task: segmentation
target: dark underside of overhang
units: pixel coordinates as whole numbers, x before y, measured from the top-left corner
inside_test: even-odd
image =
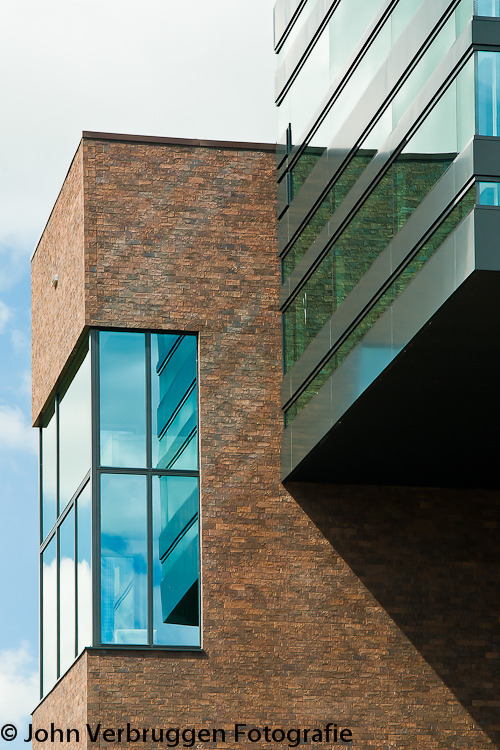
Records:
[[[361,484],[466,487],[500,487],[500,281],[498,272],[474,271],[405,348],[344,414],[324,438],[285,479],[285,480]]]

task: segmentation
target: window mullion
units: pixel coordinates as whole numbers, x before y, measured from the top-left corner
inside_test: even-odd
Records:
[[[60,610],[61,612],[60,602],[60,529],[59,525],[56,530],[55,538],[56,540],[56,674],[57,680],[61,676],[60,669]]]
[[[151,334],[147,333],[145,338],[146,346],[146,365],[145,369],[146,375],[146,434],[147,464],[147,468],[152,469],[152,403],[151,350]]]
[[[153,541],[152,518],[152,475],[148,471],[147,480],[147,554],[148,558],[147,577],[147,590],[148,594],[147,605],[148,627],[148,644],[153,646]]]
[[[101,567],[100,558],[101,554],[100,533],[100,475],[98,469],[100,462],[100,400],[99,377],[99,334],[98,330],[92,330],[90,336],[91,360],[91,433],[92,437],[91,462],[91,472],[92,520],[91,524],[92,568],[91,572],[93,597],[92,616],[92,646],[98,646],[101,641],[101,577],[100,573]]]
[[[78,654],[78,575],[78,506],[80,502],[80,496],[79,494],[73,502],[74,522],[74,566],[75,604],[74,608],[75,618],[75,647],[74,651],[75,659]]]
[[[152,524],[152,477],[150,471],[152,467],[152,380],[151,349],[151,333],[146,333],[145,341],[146,347],[146,434],[147,466],[148,470],[147,479],[147,554],[148,558],[147,579],[147,614],[148,630],[147,637],[149,646],[153,644],[153,573],[152,569],[153,557]]]

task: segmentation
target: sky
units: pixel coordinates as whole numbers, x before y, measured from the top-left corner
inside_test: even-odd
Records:
[[[272,49],[272,0],[142,0],[140,4],[127,0],[21,0],[3,3],[0,9],[0,99],[2,106],[0,153],[0,613],[0,728],[8,722],[18,726],[19,738],[5,746],[14,750],[23,746],[28,717],[38,701],[38,437],[30,425],[30,313],[29,262],[84,130],[189,138],[275,142],[276,120],[273,100],[275,59]]]

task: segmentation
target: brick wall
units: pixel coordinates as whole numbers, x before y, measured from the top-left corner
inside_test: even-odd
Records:
[[[32,382],[32,410],[33,422],[37,419],[51,392],[59,375],[72,352],[84,326],[85,303],[84,292],[84,210],[83,187],[83,149],[80,145],[32,260]],[[54,275],[58,276],[57,286],[52,285]]]
[[[87,692],[88,682],[87,676],[88,672],[87,653],[83,652],[78,659],[56,685],[51,692],[49,698],[43,701],[33,714],[33,747],[63,747],[67,750],[87,750],[85,726],[88,720],[88,696]],[[63,729],[62,742],[59,734],[56,729]],[[77,729],[78,735],[73,732],[67,733],[68,729]]]
[[[90,650],[34,712],[35,728],[51,719],[62,722],[60,688],[66,684],[66,703],[82,700],[71,674],[85,663],[87,672],[87,721],[93,726],[123,728],[128,721],[139,727],[191,726],[229,729],[236,721],[258,726],[315,727],[330,721],[351,729],[357,748],[450,748],[483,750],[492,746],[479,713],[470,716],[471,698],[455,690],[432,654],[440,653],[439,638],[452,636],[430,628],[429,652],[398,615],[398,607],[411,616],[415,587],[405,587],[397,567],[404,561],[411,580],[411,549],[425,551],[429,528],[419,537],[417,524],[410,535],[410,552],[399,537],[396,556],[380,560],[371,553],[372,536],[377,533],[377,507],[386,500],[383,490],[293,487],[289,493],[279,483],[281,344],[274,211],[274,154],[263,152],[87,139],[84,143],[85,209],[85,324],[200,331],[200,370],[202,602],[202,653]],[[394,517],[382,514],[380,533],[388,550],[391,535],[399,535],[397,508],[414,502],[413,490],[395,490],[388,494]],[[353,561],[352,548],[360,557],[366,551],[370,576]],[[380,596],[380,589],[392,588],[393,603]],[[441,612],[455,604],[450,592]],[[236,747],[264,747],[246,742]],[[436,506],[441,494],[430,494]],[[337,524],[336,503],[342,511]]]

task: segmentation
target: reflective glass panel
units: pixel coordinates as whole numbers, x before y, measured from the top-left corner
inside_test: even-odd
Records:
[[[59,588],[60,600],[59,604],[60,618],[60,640],[59,644],[60,660],[60,675],[64,674],[74,660],[75,655],[75,526],[74,509],[72,508],[59,528],[60,553],[59,558]]]
[[[479,51],[477,55],[477,118],[478,134],[488,136],[500,136],[500,53]]]
[[[273,9],[274,31],[274,45],[278,43],[300,6],[300,0],[277,0]],[[298,17],[294,20],[294,26],[303,24],[303,15],[309,14],[309,4],[315,5],[316,0],[309,0],[305,6],[305,12],[302,8]],[[292,34],[294,27],[292,27]]]
[[[55,523],[57,515],[57,439],[56,416],[54,412],[46,427],[42,429],[42,541],[46,536]]]
[[[101,635],[103,643],[128,644],[147,644],[147,633],[147,533],[146,476],[102,474],[101,479]]]
[[[100,462],[102,466],[125,467],[146,467],[146,387],[145,334],[137,333],[105,332],[101,331],[99,335],[100,407]]]
[[[301,50],[309,40],[310,42],[309,35],[305,39],[301,33],[302,30],[313,13],[315,8],[318,4],[318,0],[308,0],[307,4],[297,20],[292,27],[280,49],[278,55],[278,66],[280,66],[285,59],[288,53],[300,36],[302,43]],[[276,37],[276,26],[275,29],[275,46],[278,41]],[[276,18],[276,12],[278,3],[275,7],[275,20]]]
[[[496,17],[500,17],[500,0],[475,0],[475,11],[476,15],[483,16]]]
[[[473,208],[475,203],[475,187],[472,187],[464,196],[441,224],[437,228],[426,243],[416,254],[359,323],[354,330],[333,354],[311,382],[289,408],[285,411],[285,424],[289,425],[297,415],[319,391],[335,371],[343,362],[354,348],[394,301],[407,287],[427,262]],[[371,378],[370,367],[374,364],[373,360],[365,362],[365,370],[361,377],[367,386],[378,373],[375,366],[376,374]]]
[[[300,144],[304,139],[307,130],[313,116],[323,104],[329,88],[335,81],[351,57],[382,4],[382,0],[343,0],[336,9],[327,25],[317,40],[305,63],[298,74],[279,109],[280,134],[283,130],[284,118],[288,118],[292,125],[292,134],[294,143]],[[390,21],[374,41],[378,44],[381,36],[387,32],[388,36],[383,45],[391,44]],[[411,5],[414,13],[421,0],[400,0],[399,6]],[[353,96],[356,88],[351,81],[348,86]],[[365,83],[365,88],[376,69],[372,67],[370,76]],[[344,97],[344,107],[348,103]],[[358,76],[357,83],[359,88],[360,80]]]
[[[92,603],[91,552],[91,487],[89,482],[82,491],[76,502],[77,512],[77,547],[78,553],[77,576],[77,608],[78,642],[77,652],[81,651],[84,647],[92,645],[92,613],[93,607]]]
[[[198,479],[194,477],[154,477],[153,482],[153,640],[154,644],[187,645],[200,646],[199,611],[198,490]]]
[[[60,511],[64,508],[76,491],[90,468],[91,456],[91,417],[90,394],[90,353],[88,353],[60,401],[59,410],[59,446],[60,468]]]
[[[283,261],[283,277],[288,276],[325,227],[332,216],[374,155],[397,125],[406,111],[461,32],[471,17],[471,0],[462,0],[395,96],[346,165],[342,167],[329,191],[307,224],[293,243]],[[310,144],[300,156],[292,170],[292,187],[294,196],[307,178],[334,131],[326,119]],[[373,69],[373,55],[378,49],[380,60],[386,55],[387,45],[381,37],[370,49],[355,76],[359,75],[364,64],[369,64],[365,76],[370,74]],[[347,105],[341,98],[332,108],[333,123],[338,127],[342,121],[340,105]],[[466,116],[472,122],[473,110],[470,106],[470,96],[468,102],[463,97],[459,100],[467,103],[458,115],[458,120],[463,121]],[[402,17],[407,20],[411,7],[397,5],[403,15],[393,19],[393,28],[399,28]],[[472,92],[472,80],[465,83],[463,75],[459,81]],[[323,147],[317,146],[319,137],[323,138]],[[334,145],[333,151],[340,152]]]
[[[479,205],[491,206],[500,207],[500,183],[496,182],[478,182],[479,196]]]
[[[197,470],[198,466],[197,435],[197,340],[195,335],[182,336],[166,334],[151,334],[152,372],[153,467],[163,469],[174,469]]]
[[[57,679],[57,574],[56,541],[55,535],[42,554],[42,663],[43,677],[42,690],[44,695],[52,688]]]
[[[387,56],[389,50],[395,43],[420,5],[421,0],[401,0],[378,32],[354,70],[347,84],[334,100],[329,112],[311,138],[305,150],[300,156],[293,169],[292,191],[295,196],[317,161],[328,145],[336,151],[340,145],[332,140],[355,107],[359,106],[375,74]],[[336,10],[329,25],[330,33],[330,84],[354,51],[357,43],[373,19],[380,4],[377,0],[369,2],[346,0]],[[293,107],[290,107],[294,143],[301,144],[306,133],[299,132],[297,119],[294,115]],[[289,96],[293,99],[295,93],[293,85]],[[462,0],[470,4],[471,0]]]
[[[387,55],[387,50],[391,43],[390,23],[386,23],[377,35],[351,75],[347,83],[335,98],[327,115],[312,137],[306,149],[293,167],[292,192],[294,198],[321,155],[325,152],[328,143],[332,144],[337,133],[346,119],[346,115],[352,111],[359,99],[360,93],[365,91],[372,77]],[[299,134],[294,130],[294,124],[292,121],[292,139],[300,145],[301,139],[295,137]]]
[[[289,369],[305,350],[314,337],[352,290],[382,251],[400,230],[473,135],[474,130],[473,83],[473,62],[471,59],[450,86],[367,198],[284,313],[285,370]]]

